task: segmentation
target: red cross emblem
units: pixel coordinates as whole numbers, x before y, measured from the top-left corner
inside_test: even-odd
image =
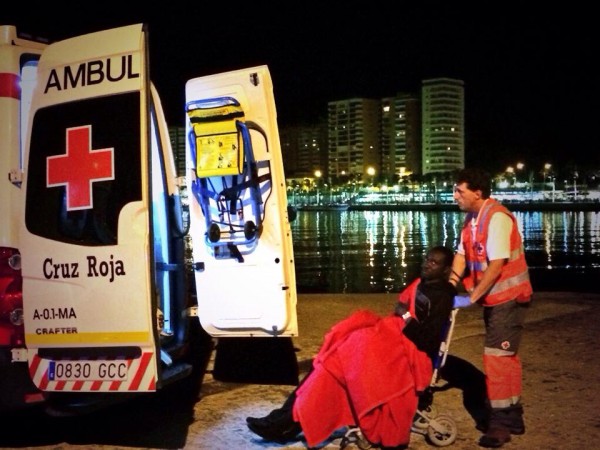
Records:
[[[93,209],[92,183],[96,181],[114,180],[114,148],[91,150],[91,125],[79,127],[70,128],[66,129],[66,154],[47,157],[47,187],[66,186],[67,210]]]

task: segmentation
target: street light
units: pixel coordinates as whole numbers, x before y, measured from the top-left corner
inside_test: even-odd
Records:
[[[508,166],[506,169],[506,173],[510,175],[506,177],[508,179],[512,181],[513,182],[508,184],[514,184],[514,169],[512,166]]]
[[[542,190],[544,194],[545,192],[548,174],[550,170],[552,165],[549,163],[545,163],[543,169],[543,188]]]
[[[517,170],[518,172],[516,173],[515,174],[515,178],[518,185],[519,180],[518,178],[519,174],[517,173],[521,171],[523,171],[524,167],[525,167],[524,163],[520,162],[519,161],[516,165]]]
[[[316,202],[317,206],[320,202],[319,193],[319,182],[322,175],[322,173],[319,169],[315,170],[314,174],[316,178]]]
[[[548,163],[544,163],[544,173],[543,171],[544,178],[544,192],[545,190],[547,178],[548,176],[551,178],[552,182],[552,202],[556,201],[555,200],[555,177],[551,174],[552,164]]]
[[[374,182],[375,168],[374,168],[371,166],[370,165],[367,169],[367,173],[371,178],[371,184],[373,187]]]

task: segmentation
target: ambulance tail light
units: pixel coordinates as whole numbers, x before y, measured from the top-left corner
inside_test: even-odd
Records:
[[[17,249],[5,247],[0,247],[0,346],[8,346],[15,347],[24,346],[23,306],[22,297],[22,288],[21,255]]]

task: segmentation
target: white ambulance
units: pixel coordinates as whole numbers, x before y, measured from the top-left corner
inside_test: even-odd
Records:
[[[185,87],[186,104],[181,107],[187,123],[187,179],[192,257],[186,260],[186,233],[182,204],[168,132],[159,97],[150,81],[148,59],[148,32],[142,23],[50,43],[41,54],[30,108],[26,150],[21,173],[23,207],[18,221],[23,287],[24,347],[13,363],[26,363],[33,384],[44,396],[48,412],[62,415],[83,412],[136,394],[154,392],[179,379],[200,386],[216,343],[215,368],[224,380],[248,370],[248,359],[256,371],[287,365],[281,372],[288,382],[298,373],[291,338],[297,335],[295,274],[292,242],[272,83],[268,67],[261,66],[190,80]]]
[[[32,382],[29,376],[23,322],[21,256],[18,239],[24,201],[22,181],[26,130],[30,108],[31,95],[35,82],[38,61],[43,50],[46,46],[45,42],[18,37],[15,26],[0,26],[0,412],[23,408],[43,401],[43,395]]]

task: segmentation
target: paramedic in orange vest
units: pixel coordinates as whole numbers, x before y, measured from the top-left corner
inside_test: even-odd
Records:
[[[496,448],[511,440],[511,434],[518,435],[525,433],[521,400],[522,386],[522,367],[518,352],[524,324],[525,312],[533,295],[521,237],[517,221],[511,212],[491,197],[491,178],[485,171],[468,167],[457,174],[453,196],[460,209],[467,213],[452,268],[451,283],[457,285],[461,280],[468,294],[464,299],[465,304],[479,303],[483,308],[483,317],[485,325],[485,339],[483,360],[490,411],[488,426],[478,444],[483,447]]]

